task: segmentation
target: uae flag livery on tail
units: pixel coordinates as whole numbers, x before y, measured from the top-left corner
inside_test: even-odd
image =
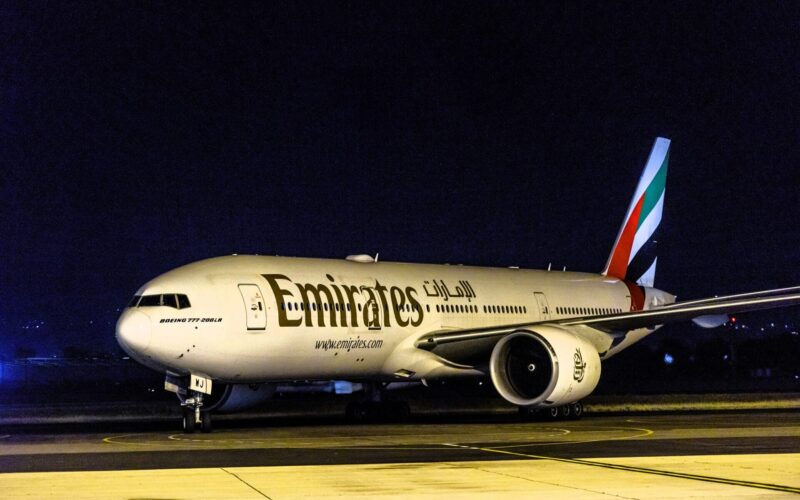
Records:
[[[657,262],[656,247],[658,239],[657,231],[661,223],[665,193],[665,186],[668,168],[670,140],[658,137],[654,144],[606,266],[602,274],[637,283],[642,286],[653,287]]]

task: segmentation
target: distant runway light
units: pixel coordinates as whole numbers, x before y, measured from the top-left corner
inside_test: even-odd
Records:
[[[674,361],[674,360],[673,356],[668,353],[665,353],[663,359],[665,364],[667,365],[671,365]]]

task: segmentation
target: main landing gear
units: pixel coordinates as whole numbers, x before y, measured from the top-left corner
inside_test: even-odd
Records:
[[[557,421],[558,420],[575,420],[579,419],[583,416],[584,410],[582,403],[578,402],[574,402],[562,406],[542,408],[538,407],[520,407],[518,408],[521,419],[526,421],[541,420]]]
[[[409,417],[410,413],[410,408],[408,404],[403,401],[386,398],[386,392],[383,385],[375,384],[364,384],[364,396],[362,400],[352,401],[347,405],[345,414],[348,420],[356,422],[401,421]]]

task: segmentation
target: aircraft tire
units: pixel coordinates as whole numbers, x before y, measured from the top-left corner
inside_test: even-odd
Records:
[[[212,430],[212,420],[210,411],[201,412],[201,421],[200,425],[202,433],[210,433]]]
[[[550,407],[546,409],[545,410],[545,416],[546,414],[548,420],[558,420],[562,418],[561,415],[560,407]]]
[[[196,426],[194,411],[189,408],[183,408],[183,416],[182,420],[183,430],[184,433],[189,434],[194,433]]]
[[[571,418],[576,420],[582,418],[584,411],[582,403],[578,402],[575,402],[571,404]]]

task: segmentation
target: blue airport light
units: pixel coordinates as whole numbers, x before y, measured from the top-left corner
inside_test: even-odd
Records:
[[[663,359],[665,364],[667,365],[671,365],[674,361],[674,360],[673,356],[668,353],[665,353]]]

